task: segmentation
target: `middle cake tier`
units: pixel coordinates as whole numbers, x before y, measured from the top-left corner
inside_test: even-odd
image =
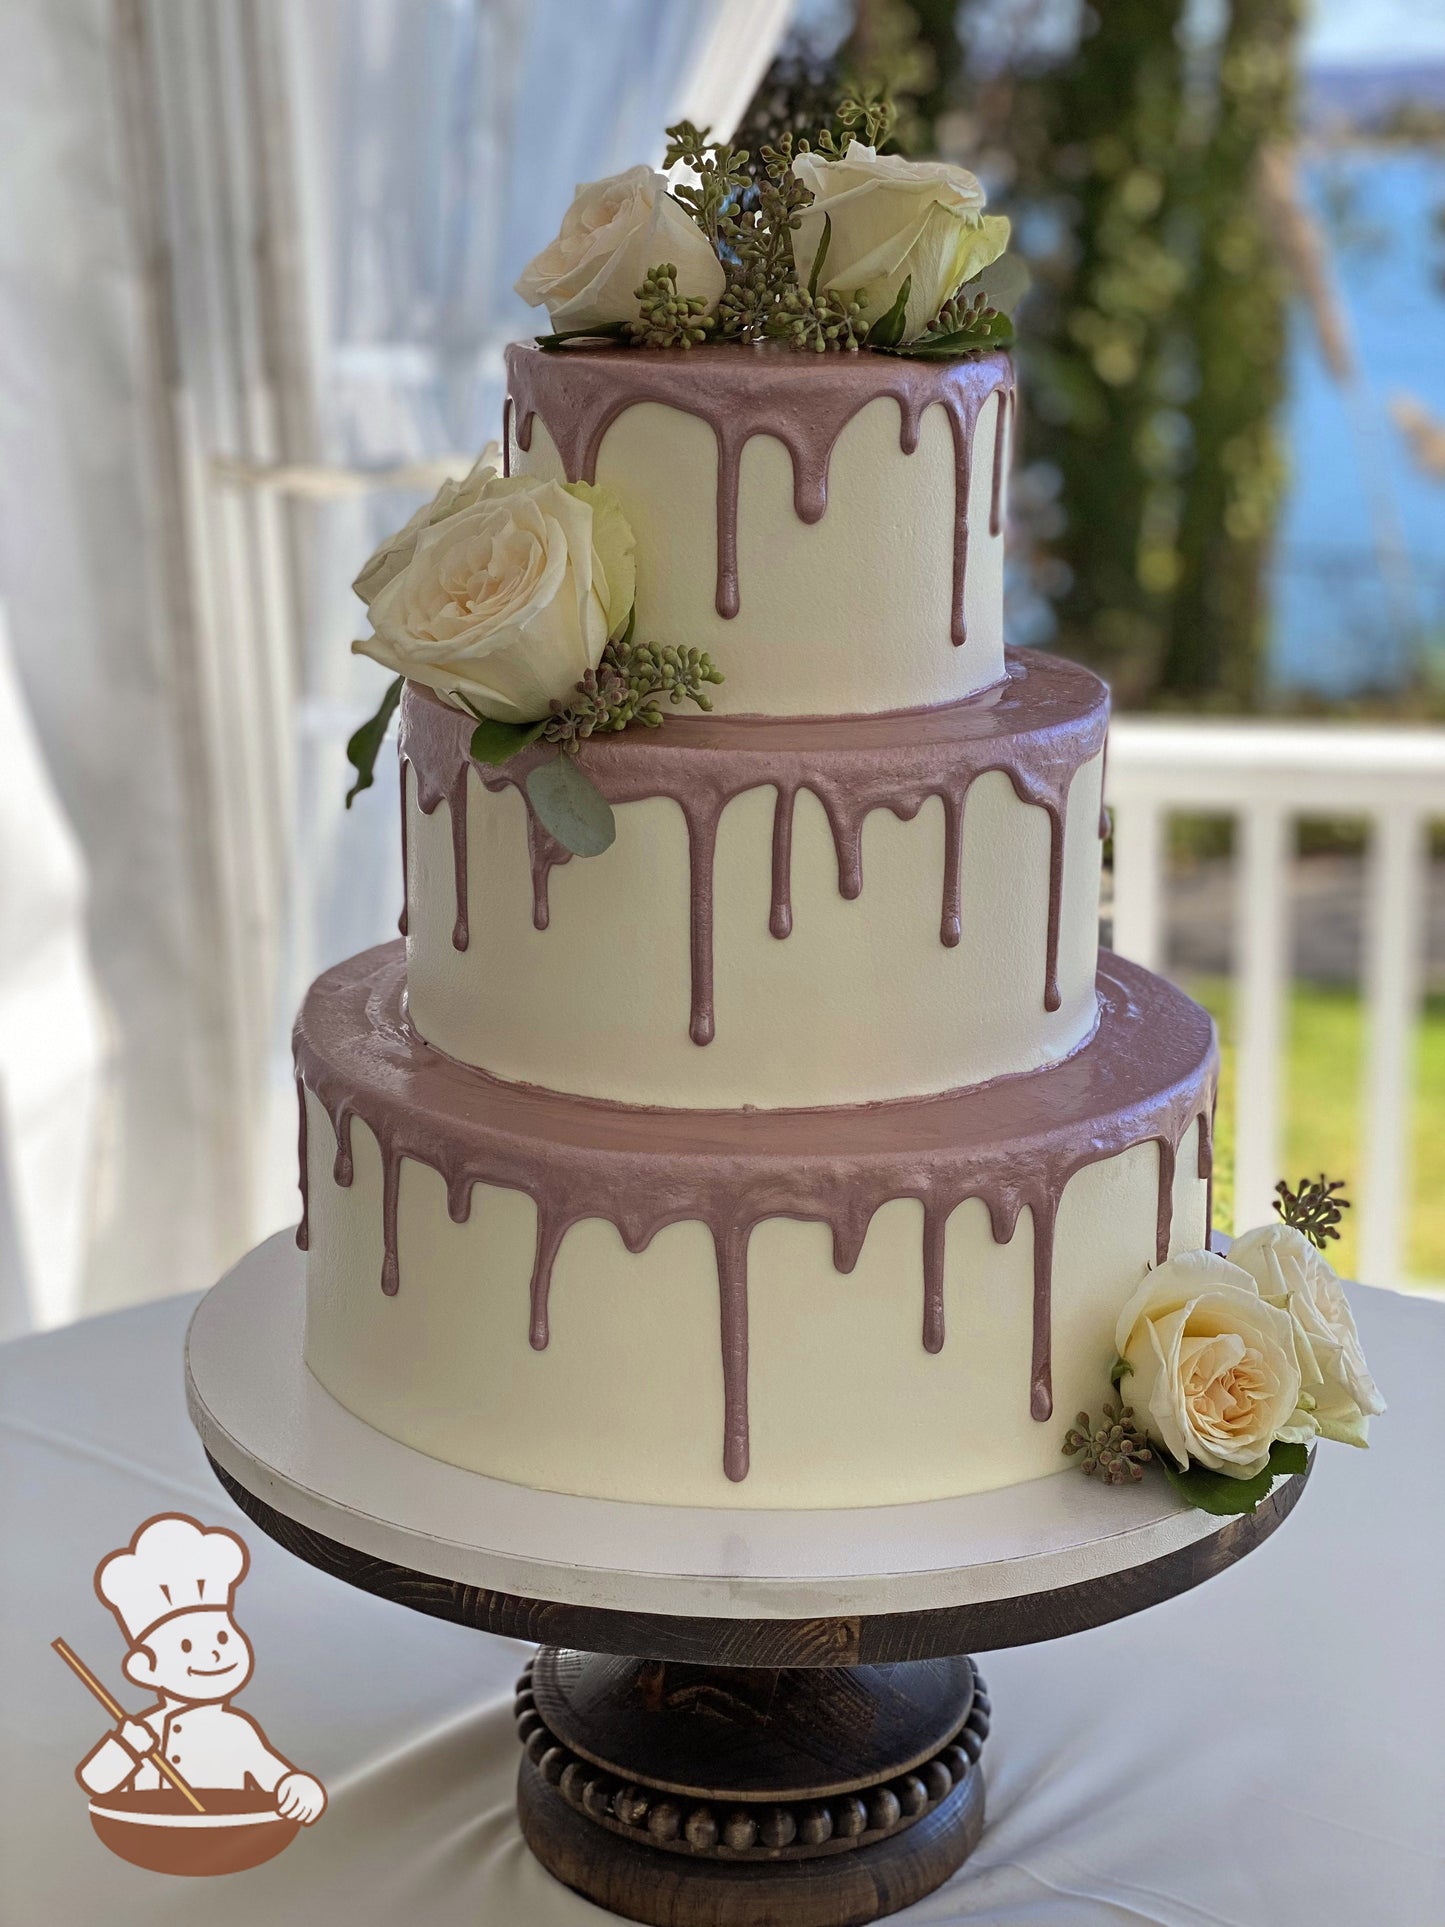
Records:
[[[1030,651],[1009,651],[1006,681],[957,705],[888,715],[840,718],[670,717],[661,729],[591,739],[580,751],[586,770],[614,807],[617,841],[600,857],[571,860],[538,824],[525,797],[527,771],[556,750],[540,746],[495,769],[470,761],[471,720],[414,685],[403,696],[401,739],[408,1015],[419,1034],[448,1055],[505,1079],[576,1095],[667,1107],[805,1107],[933,1094],[1043,1067],[1070,1054],[1093,1034],[1107,690],[1084,668]]]

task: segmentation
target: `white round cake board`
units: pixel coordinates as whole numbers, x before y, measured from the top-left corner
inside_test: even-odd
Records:
[[[538,1599],[613,1610],[741,1619],[871,1615],[980,1603],[1035,1594],[1121,1572],[1182,1549],[1220,1530],[1221,1520],[1183,1504],[1161,1477],[1113,1488],[1066,1467],[1053,1476],[991,1492],[905,1505],[817,1511],[682,1508],[581,1497],[523,1487],[442,1463],[382,1434],[344,1409],[303,1365],[304,1261],[290,1233],[279,1233],[251,1252],[207,1294],[193,1316],[185,1344],[189,1415],[208,1453],[243,1487],[288,1518],[370,1556],[475,1587]]]

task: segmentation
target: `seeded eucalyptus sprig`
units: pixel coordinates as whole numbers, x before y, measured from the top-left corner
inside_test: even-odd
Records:
[[[690,347],[704,342],[717,324],[706,312],[707,303],[702,297],[681,295],[677,287],[677,269],[673,264],[665,263],[650,269],[642,285],[634,291],[639,304],[639,318],[624,324],[624,334],[630,345],[651,348]]]
[[[1327,1241],[1340,1239],[1338,1227],[1344,1211],[1351,1208],[1351,1202],[1343,1196],[1344,1180],[1329,1181],[1323,1173],[1317,1181],[1302,1178],[1295,1189],[1282,1180],[1276,1186],[1274,1208],[1285,1224],[1299,1229],[1318,1249],[1323,1249]]]
[[[750,184],[748,150],[708,139],[710,129],[700,129],[687,120],[666,129],[667,143],[663,164],[668,170],[681,163],[698,176],[696,184],[681,181],[671,189],[674,198],[688,210],[722,259],[730,225],[735,219],[739,197]]]
[[[860,293],[850,298],[837,291],[813,291],[791,283],[781,290],[766,329],[769,338],[781,340],[794,349],[817,351],[857,351],[867,338],[868,325],[864,315],[865,302]]]
[[[843,95],[838,103],[831,126],[819,130],[815,138],[816,150],[829,159],[840,158],[853,138],[875,149],[887,143],[897,125],[898,109],[884,87],[864,87],[856,92]]]
[[[617,733],[635,723],[657,729],[664,721],[663,700],[675,707],[688,700],[706,712],[713,707],[706,688],[725,680],[706,652],[693,648],[641,643],[625,638],[607,646],[596,670],[588,670],[565,705],[554,701],[551,714],[542,725],[541,738],[574,755],[582,741],[594,734]]]
[[[1065,1456],[1080,1456],[1080,1468],[1086,1475],[1099,1477],[1111,1486],[1141,1480],[1144,1466],[1155,1457],[1144,1430],[1135,1420],[1132,1407],[1105,1402],[1102,1408],[1102,1423],[1096,1427],[1088,1412],[1078,1412],[1074,1425],[1065,1435],[1062,1450]]]

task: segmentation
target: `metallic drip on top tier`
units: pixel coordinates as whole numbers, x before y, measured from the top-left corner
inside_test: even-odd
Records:
[[[1014,394],[1013,365],[1003,353],[942,363],[871,355],[820,356],[800,381],[791,353],[724,344],[695,354],[666,355],[618,350],[549,352],[514,343],[505,353],[517,446],[530,451],[535,417],[544,421],[570,481],[594,482],[601,439],[620,414],[639,403],[656,402],[704,420],[712,429],[717,443],[717,542],[716,609],[723,618],[735,618],[740,608],[737,521],[742,450],[753,436],[770,436],[784,443],[792,459],[795,512],[804,524],[818,523],[826,510],[830,456],[843,429],[864,406],[886,396],[899,405],[901,451],[916,452],[923,412],[933,404],[945,408],[954,443],[955,490],[951,638],[956,647],[966,642],[965,599],[973,438],[981,408],[996,392],[1000,398],[994,441],[989,532],[1000,534],[1008,422]],[[713,384],[699,378],[720,370],[737,379]]]
[[[676,1113],[567,1097],[495,1079],[427,1047],[402,1016],[405,963],[398,943],[346,961],[318,979],[298,1016],[294,1042],[301,1104],[302,1248],[309,1244],[305,1110],[308,1089],[325,1109],[337,1140],[333,1179],[342,1188],[353,1183],[352,1118],[360,1116],[377,1138],[382,1166],[382,1290],[398,1291],[398,1204],[402,1161],[413,1158],[442,1176],[452,1221],[466,1223],[477,1183],[517,1190],[534,1199],[538,1220],[530,1293],[530,1342],[548,1345],[551,1271],[566,1231],[586,1218],[607,1217],[634,1254],[667,1225],[692,1219],[709,1227],[717,1257],[724,1398],[724,1470],[736,1482],[749,1464],[747,1251],[753,1227],[775,1216],[830,1225],[837,1271],[852,1271],[876,1210],[894,1198],[915,1198],[923,1208],[923,1345],[934,1353],[944,1344],[944,1246],[949,1216],[968,1197],[985,1201],[995,1242],[1008,1243],[1026,1207],[1032,1222],[1033,1330],[1029,1399],[1036,1422],[1052,1416],[1051,1305],[1055,1231],[1060,1200],[1071,1177],[1086,1166],[1152,1140],[1159,1149],[1155,1261],[1168,1257],[1177,1153],[1190,1127],[1199,1125],[1197,1175],[1210,1176],[1216,1056],[1210,1019],[1179,992],[1136,966],[1101,958],[1099,1031],[1088,1049],[1047,1069],[936,1097],[804,1112],[688,1112],[684,1131]]]
[[[1050,1013],[1062,1006],[1058,972],[1067,805],[1074,775],[1104,748],[1108,693],[1089,672],[1054,659],[1010,651],[1006,681],[959,704],[889,715],[828,718],[669,718],[661,729],[591,739],[580,752],[587,772],[614,805],[665,796],[677,803],[686,821],[690,849],[691,1038],[703,1046],[715,1035],[713,984],[713,869],[719,819],[732,798],[757,787],[775,788],[770,932],[781,940],[792,932],[791,853],[795,799],[800,788],[817,795],[833,832],[841,896],[855,900],[862,891],[862,833],[867,816],[880,808],[911,821],[930,797],[940,798],[946,823],[939,941],[951,948],[961,941],[960,867],[963,811],[971,785],[984,773],[1002,772],[1021,801],[1043,808],[1049,820],[1050,852],[1043,1004]],[[467,945],[466,789],[471,721],[424,690],[410,687],[403,698],[400,745],[403,774],[410,768],[418,807],[428,815],[445,799],[451,816],[457,909],[452,942],[461,950]],[[549,927],[549,872],[569,859],[527,808],[535,928]],[[543,745],[478,775],[491,791],[523,787],[528,770],[557,751]]]

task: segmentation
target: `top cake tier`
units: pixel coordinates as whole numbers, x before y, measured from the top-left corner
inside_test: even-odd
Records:
[[[721,712],[790,715],[879,713],[954,702],[1003,679],[1003,513],[1013,392],[1012,366],[1005,355],[937,362],[870,354],[807,357],[769,348],[722,346],[705,351],[541,350],[517,344],[508,348],[508,456],[513,472],[604,484],[616,494],[637,538],[638,637],[708,650],[727,676],[714,701]]]

